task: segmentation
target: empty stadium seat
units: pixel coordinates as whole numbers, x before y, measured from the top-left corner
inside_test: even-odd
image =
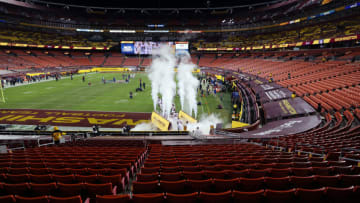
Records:
[[[161,180],[160,183],[161,191],[168,193],[179,194],[183,194],[187,192],[186,189],[187,184],[185,180],[173,181],[169,181]]]
[[[166,196],[166,201],[170,203],[182,203],[186,202],[190,203],[194,203],[198,202],[198,192],[194,192],[194,193],[181,194],[177,194],[167,193]]]
[[[296,197],[299,202],[313,202],[313,203],[317,202],[321,202],[325,201],[325,187],[317,189],[311,189],[297,188],[296,191]]]
[[[97,195],[96,198],[96,202],[99,203],[126,203],[130,201],[130,195],[126,194],[124,195]]]
[[[163,194],[133,194],[132,201],[135,203],[141,203],[145,202],[150,203],[162,203],[164,201],[164,197]]]
[[[215,193],[200,192],[199,197],[200,201],[206,203],[226,202],[231,202],[232,198],[232,192],[230,191],[225,191],[227,192]]]
[[[15,196],[16,202],[21,203],[48,203],[48,200],[46,196],[32,197],[27,197]]]
[[[264,190],[259,190],[257,191],[251,192],[233,191],[233,197],[235,202],[247,202],[258,203],[263,202],[264,198]]]
[[[81,203],[83,202],[80,196],[78,194],[78,196],[62,197],[58,197],[50,196],[48,197],[49,201],[49,203]]]

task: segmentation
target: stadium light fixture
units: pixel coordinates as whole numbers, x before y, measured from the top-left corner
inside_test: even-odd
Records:
[[[136,33],[136,31],[134,30],[109,30],[110,33]]]
[[[104,32],[104,30],[96,29],[76,29],[76,31],[81,32]]]
[[[168,30],[144,30],[144,33],[167,33],[170,31]]]

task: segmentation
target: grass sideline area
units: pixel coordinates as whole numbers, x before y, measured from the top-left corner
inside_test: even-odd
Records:
[[[72,81],[69,77],[54,81],[56,80],[8,88],[4,89],[6,103],[0,103],[0,108],[5,109],[40,109],[63,110],[110,111],[117,112],[152,112],[153,108],[153,103],[151,97],[151,83],[145,73],[137,73],[134,79],[133,77],[128,84],[110,83],[103,84],[102,77],[106,80],[112,80],[114,76],[118,80],[122,80],[122,73],[94,73],[87,74],[85,82],[82,82],[82,74],[74,76]],[[203,97],[198,97],[198,101],[201,101],[202,105],[198,107],[198,119],[203,114],[217,113],[224,119],[225,123],[231,123],[231,115],[230,94],[223,94],[223,101],[221,101],[219,96],[215,96],[211,95]],[[145,91],[139,92],[135,91],[139,84],[140,77],[146,85]],[[179,96],[175,96],[175,103],[178,111],[180,108]],[[215,109],[219,104],[223,105],[224,109]],[[134,98],[130,100],[129,95],[132,90]],[[90,81],[91,85],[87,85]]]

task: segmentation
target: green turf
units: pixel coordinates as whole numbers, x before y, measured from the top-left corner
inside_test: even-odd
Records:
[[[64,78],[58,81],[50,81],[21,86],[4,89],[6,103],[0,103],[0,108],[29,109],[43,109],[68,110],[110,111],[121,112],[150,112],[154,109],[151,97],[150,81],[145,73],[139,74],[127,84],[119,84],[111,83],[103,84],[101,80],[103,76],[107,80],[111,80],[115,76],[117,80],[122,79],[122,73],[95,73],[86,75],[86,82],[82,82],[81,75],[75,76],[73,81],[68,78]],[[206,113],[218,113],[228,122],[230,119],[231,108],[230,110],[230,98],[229,94],[224,94],[222,102],[219,97],[210,95],[205,97],[197,98],[204,104],[199,107],[199,115]],[[146,83],[146,88],[144,92],[134,92],[139,85],[139,77]],[[215,107],[221,103],[227,108],[220,110]],[[175,97],[177,110],[180,106],[179,97]],[[130,90],[134,93],[134,98],[130,100],[129,95]],[[91,87],[87,84],[91,81]]]

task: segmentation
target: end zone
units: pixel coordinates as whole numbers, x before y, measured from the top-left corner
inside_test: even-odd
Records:
[[[90,127],[96,124],[106,128],[120,128],[126,125],[133,126],[145,122],[150,122],[151,113],[142,113],[120,112],[110,112],[88,111],[78,111],[56,110],[49,110],[27,109],[0,109],[0,124],[39,125],[50,125],[67,126],[86,127]]]

